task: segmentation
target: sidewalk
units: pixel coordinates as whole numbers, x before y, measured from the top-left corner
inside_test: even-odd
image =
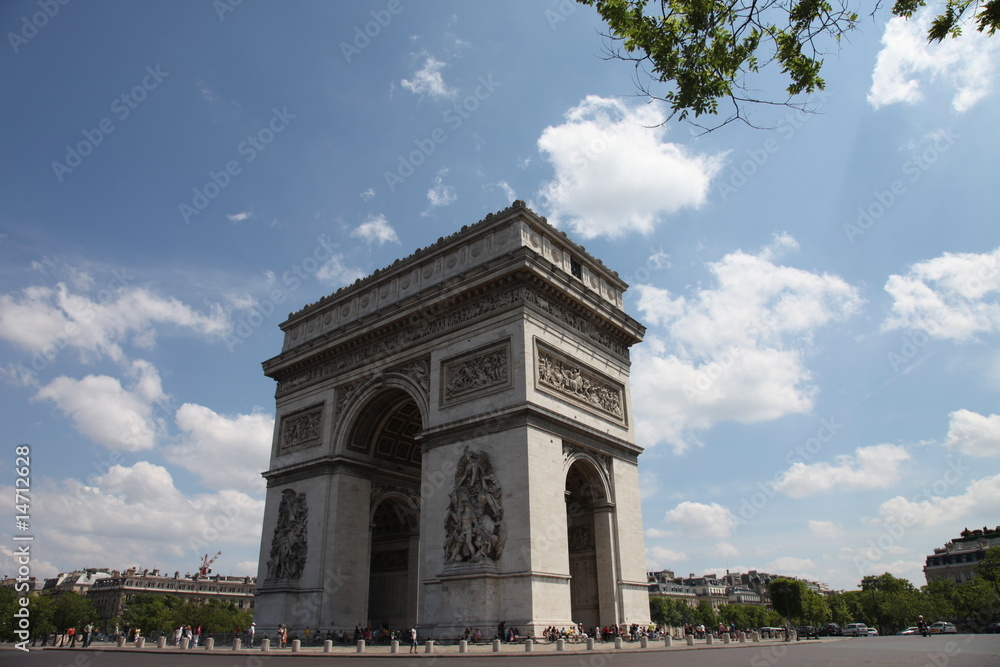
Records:
[[[327,647],[323,645],[277,648],[270,648],[265,653],[260,646],[251,649],[243,648],[235,651],[231,645],[216,646],[210,651],[203,645],[196,648],[183,649],[168,645],[159,649],[155,643],[138,648],[133,644],[126,644],[120,648],[110,643],[94,643],[87,651],[105,652],[221,654],[225,655],[312,656],[319,657],[333,655],[344,657],[348,655],[369,656],[411,656],[409,643],[400,643],[395,654],[390,645],[364,646],[334,644]],[[756,642],[748,638],[745,643],[734,641],[727,643],[717,639],[710,645],[707,640],[694,640],[693,645],[689,645],[686,640],[672,640],[669,648],[663,639],[648,641],[645,649],[640,642],[593,642],[593,650],[589,649],[586,641],[562,642],[562,652],[576,654],[623,652],[673,651],[739,649],[815,644],[831,640],[828,638],[787,642],[779,639],[762,639]],[[490,654],[508,656],[523,654],[555,654],[560,652],[559,643],[533,641],[530,646],[525,641],[514,643],[499,643],[498,647],[492,642],[469,644],[464,649],[456,642],[442,644],[435,642],[420,642],[417,653],[421,655],[432,654],[437,656],[484,655]],[[47,646],[46,650],[66,650],[81,651],[80,646],[73,649]]]

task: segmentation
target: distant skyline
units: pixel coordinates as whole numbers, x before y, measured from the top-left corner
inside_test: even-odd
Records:
[[[1000,143],[995,118],[1000,40],[973,33],[932,46],[923,38],[928,10],[911,20],[867,20],[823,65],[828,90],[811,98],[813,115],[778,106],[753,109],[762,132],[737,123],[707,134],[666,118],[664,106],[636,97],[629,64],[602,58],[602,26],[593,9],[563,0],[491,2],[279,2],[55,3],[15,0],[0,4],[0,76],[10,94],[0,119],[0,412],[6,444],[0,462],[0,495],[15,499],[16,446],[30,446],[30,527],[0,522],[0,575],[16,572],[14,536],[33,534],[31,573],[39,577],[109,562],[191,572],[205,553],[224,552],[214,567],[221,575],[257,573],[266,470],[274,425],[274,385],[259,365],[281,350],[280,322],[291,312],[521,199],[629,282],[624,311],[647,326],[646,340],[632,349],[632,406],[639,456],[647,570],[780,572],[854,590],[863,576],[888,571],[922,586],[924,558],[967,528],[1000,524],[1000,238],[994,198]],[[779,93],[785,83],[765,73],[758,84]]]

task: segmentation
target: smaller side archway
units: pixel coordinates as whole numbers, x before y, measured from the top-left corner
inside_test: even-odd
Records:
[[[567,472],[565,489],[568,555],[570,574],[570,605],[573,622],[582,625],[588,633],[593,628],[615,624],[617,620],[615,600],[615,562],[612,524],[614,508],[607,485],[598,465],[585,455],[571,459]]]

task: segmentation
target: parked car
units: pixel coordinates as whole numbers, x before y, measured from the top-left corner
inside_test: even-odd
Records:
[[[878,628],[870,627],[868,629],[867,636],[871,637],[874,636],[879,636]]]
[[[797,636],[804,638],[817,637],[817,628],[814,626],[799,626],[795,628]]]
[[[817,636],[842,636],[842,630],[838,623],[827,623],[819,628],[817,631]]]
[[[930,634],[953,634],[957,633],[957,628],[952,622],[939,621],[930,625],[928,629]]]
[[[993,622],[986,625],[983,630],[984,633],[996,633],[1000,634],[1000,622]]]
[[[902,631],[897,634],[902,635],[920,635],[920,629],[916,626],[911,626]]]
[[[865,623],[851,623],[844,626],[842,633],[845,636],[857,637],[862,636],[868,636],[868,629]]]

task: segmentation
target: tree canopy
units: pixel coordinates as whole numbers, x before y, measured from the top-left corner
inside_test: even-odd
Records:
[[[720,102],[729,101],[732,111],[718,126],[737,120],[752,124],[744,112],[747,104],[779,104],[801,107],[792,97],[825,89],[825,82],[820,75],[825,53],[840,42],[842,36],[858,28],[861,18],[848,0],[634,0],[576,0],[581,4],[594,6],[608,27],[609,56],[636,63],[636,84],[644,95],[666,102],[670,108],[669,118],[720,114]],[[977,30],[992,36],[1000,25],[1000,0],[938,0],[945,5],[927,33],[931,42],[961,36],[963,27],[971,24]],[[788,80],[786,100],[777,101],[758,96],[749,76],[769,66],[779,67]],[[908,19],[927,3],[923,0],[895,0],[890,13]],[[655,84],[668,84],[665,93],[654,92]],[[871,16],[879,12],[883,3],[876,1]]]

